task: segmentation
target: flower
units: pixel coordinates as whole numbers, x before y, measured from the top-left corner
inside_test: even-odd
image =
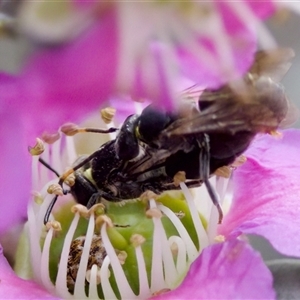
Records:
[[[13,224],[25,220],[30,183],[29,157],[26,153],[27,146],[32,145],[36,136],[40,136],[44,131],[55,132],[62,123],[69,121],[76,122],[84,119],[86,115],[96,109],[113,94],[123,91],[137,97],[148,97],[167,107],[172,101],[170,95],[174,95],[178,82],[184,76],[204,85],[217,85],[229,79],[228,74],[241,74],[251,65],[256,45],[256,36],[252,22],[247,22],[230,3],[204,4],[189,2],[186,7],[175,4],[158,2],[151,4],[140,5],[136,8],[129,3],[118,2],[100,11],[100,15],[92,17],[85,30],[79,30],[69,42],[50,47],[38,48],[28,57],[20,73],[16,76],[0,75],[1,106],[1,143],[6,146],[1,148],[0,165],[5,172],[1,172],[1,193],[7,196],[6,200],[1,202],[0,233],[6,231]],[[246,14],[257,20],[270,14],[274,8],[272,2],[256,3],[244,2],[238,4],[252,14]],[[135,19],[130,17],[132,12],[139,21],[148,8],[158,21],[156,28],[150,17],[150,23],[142,20],[146,31],[137,31],[129,26]],[[22,7],[28,6],[36,12],[47,10],[47,5],[64,4],[61,2],[37,1],[22,1]],[[211,28],[216,27],[215,35],[202,37],[206,25],[211,23]],[[202,64],[212,60],[217,55],[221,70]],[[213,52],[214,44],[227,48],[224,54]],[[204,14],[203,22],[197,27],[197,16],[193,12],[195,7],[195,13]],[[74,19],[72,13],[77,13],[76,9],[67,10],[66,18]],[[18,189],[10,189],[11,182],[20,182]],[[177,30],[179,22],[183,25],[186,35]],[[149,45],[152,35],[161,41]],[[44,22],[51,20],[55,22],[55,18],[43,19],[28,19]],[[176,83],[170,86],[168,82],[174,82],[172,73],[175,68]],[[175,22],[170,13],[174,11],[179,17]],[[18,203],[13,211],[9,208],[11,202]],[[165,63],[167,57],[172,58],[166,70]],[[195,56],[197,50],[206,54],[201,57]],[[134,36],[140,37],[140,43],[135,44]],[[227,66],[227,53],[232,59]],[[44,27],[44,23],[40,26],[38,22],[33,28]],[[95,10],[93,6],[84,9]],[[15,172],[18,167],[23,172]],[[28,12],[25,8],[20,14]],[[170,47],[172,55],[168,56]],[[89,18],[89,12],[84,18]],[[81,3],[77,3],[82,10]],[[12,164],[17,160],[19,164]]]
[[[247,157],[247,163],[236,171],[233,178],[235,187],[232,208],[223,223],[219,228],[219,233],[227,237],[232,236],[238,236],[242,233],[249,234],[256,234],[266,237],[278,251],[286,255],[295,256],[300,257],[300,234],[298,230],[299,220],[298,215],[300,211],[299,204],[299,188],[300,180],[298,175],[299,163],[300,162],[298,152],[300,144],[299,130],[293,129],[282,131],[283,135],[281,139],[275,139],[270,136],[259,136],[245,154]],[[284,234],[279,233],[284,229]]]
[[[287,243],[282,243],[282,236],[277,238],[279,232],[284,230],[287,237],[295,236],[297,242],[296,229],[288,226],[291,212],[298,216],[299,211],[294,213],[286,209],[287,214],[280,214],[281,223],[284,219],[284,224],[276,231],[264,230],[264,225],[274,226],[278,218],[277,211],[267,209],[263,206],[265,197],[270,198],[268,204],[271,208],[275,205],[286,206],[295,205],[293,198],[284,199],[278,196],[278,191],[282,190],[291,181],[296,189],[299,184],[295,171],[300,163],[297,153],[297,143],[300,132],[296,130],[283,131],[283,139],[277,139],[266,135],[258,137],[246,153],[248,158],[247,162],[236,170],[234,174],[234,180],[243,182],[247,180],[249,172],[253,172],[253,165],[261,169],[259,173],[263,175],[259,181],[262,186],[266,186],[270,183],[272,188],[259,194],[260,189],[241,199],[238,192],[233,200],[233,205],[224,219],[223,224],[219,226],[218,232],[225,235],[225,242],[208,245],[205,236],[200,237],[200,244],[204,247],[200,255],[191,266],[187,275],[180,286],[173,291],[157,295],[156,298],[179,299],[183,297],[195,297],[199,299],[223,297],[232,299],[251,298],[271,299],[275,297],[272,285],[272,276],[260,257],[245,241],[236,238],[242,234],[247,233],[247,224],[259,218],[254,224],[260,229],[259,234],[266,236],[268,233],[271,242],[275,240],[283,250]],[[279,185],[275,175],[276,185],[272,185],[273,176],[269,177],[264,172],[272,172],[277,170],[279,164],[281,171],[279,177],[281,181]],[[290,167],[284,168],[280,154],[285,154],[287,150],[290,155],[291,162]],[[215,237],[216,233],[213,228],[209,229],[215,220],[214,216],[210,219],[206,213],[205,217],[208,221],[208,236]],[[242,209],[243,220],[233,227],[230,222],[231,216],[238,216]],[[249,190],[256,188],[256,181],[252,180],[246,184]],[[257,208],[256,212],[249,211],[248,202]],[[260,155],[260,153],[270,151],[267,156]],[[36,261],[39,268],[44,263]],[[124,218],[124,210],[119,219]],[[295,250],[292,255],[300,255]],[[40,222],[37,216],[36,225]],[[289,162],[285,161],[285,165],[289,166]],[[200,198],[203,204],[205,198]],[[291,232],[285,232],[287,227]],[[37,259],[37,252],[35,251],[35,259]],[[237,188],[244,188],[242,184]],[[46,270],[44,270],[42,277],[44,277]],[[268,148],[271,142],[273,147]],[[190,212],[196,209],[191,207]],[[291,239],[290,244],[296,240]],[[154,273],[159,277],[159,272]],[[67,217],[64,212],[64,220]],[[102,236],[105,231],[101,230]],[[44,259],[48,256],[42,255]]]
[[[32,281],[22,279],[17,276],[13,271],[4,256],[2,247],[0,247],[0,277],[1,281],[0,292],[0,297],[3,299],[58,299],[52,296],[43,289],[36,283]]]
[[[234,172],[234,181],[239,183],[237,190],[245,190],[244,182],[250,192],[245,198],[244,191],[236,194],[230,211],[224,219],[224,223],[219,226],[219,233],[225,235],[227,239],[225,242],[212,245],[205,248],[197,260],[192,265],[188,274],[179,288],[172,292],[156,296],[160,298],[167,297],[173,298],[175,296],[180,298],[191,293],[199,298],[215,298],[221,287],[225,288],[221,296],[228,295],[231,299],[234,295],[238,298],[249,297],[250,293],[259,291],[259,295],[253,293],[253,297],[274,298],[274,292],[271,286],[272,278],[259,256],[243,241],[239,241],[235,238],[242,233],[255,233],[267,236],[277,249],[286,254],[299,255],[296,245],[298,237],[297,229],[289,221],[298,219],[298,212],[296,199],[299,183],[297,172],[300,162],[298,154],[298,146],[300,132],[296,130],[288,130],[283,132],[283,138],[279,139],[265,135],[258,137],[246,153],[248,161]],[[261,171],[255,175],[261,176],[259,181],[249,179],[249,174],[253,174],[253,166]],[[231,285],[220,285],[225,275],[227,283],[229,279],[233,281]],[[278,226],[276,231],[267,228]],[[258,284],[259,288],[254,289],[252,284]],[[236,274],[243,274],[244,281],[240,281],[241,276]],[[236,224],[232,225],[232,220],[237,220]],[[201,284],[206,289],[198,289]],[[272,188],[263,189],[270,184]],[[7,271],[1,277],[6,278]],[[249,204],[256,209],[249,209]],[[284,230],[284,235],[277,234]],[[4,265],[4,271],[9,266]],[[280,208],[275,211],[274,207]],[[30,289],[32,285],[28,283]],[[287,158],[286,153],[290,154]],[[240,215],[244,217],[241,220]]]
[[[14,77],[2,74],[0,80],[1,102],[1,137],[2,150],[0,164],[5,173],[1,171],[1,194],[7,196],[1,203],[0,231],[4,232],[15,223],[25,218],[25,210],[29,188],[30,170],[28,157],[25,149],[31,139],[45,130],[54,131],[64,122],[82,119],[88,112],[92,111],[112,93],[126,91],[137,97],[148,97],[166,106],[172,106],[175,92],[175,83],[183,75],[201,84],[214,86],[224,82],[224,78],[237,76],[249,67],[255,46],[255,34],[250,23],[242,22],[240,14],[234,11],[233,18],[227,18],[228,12],[235,10],[232,5],[215,3],[213,7],[217,12],[208,10],[208,20],[222,32],[215,31],[212,37],[203,37],[201,28],[194,28],[194,19],[188,17],[179,20],[193,20],[192,24],[186,24],[187,32],[192,34],[191,40],[189,34],[182,40],[175,30],[165,30],[167,39],[159,40],[155,34],[157,40],[149,42],[148,36],[140,39],[142,47],[132,49],[119,41],[120,24],[130,25],[122,11],[129,9],[122,4],[110,7],[104,11],[100,11],[101,18],[97,18],[85,31],[78,31],[71,42],[52,48],[39,49],[28,60],[21,73]],[[249,2],[244,2],[239,7],[247,11],[254,22],[252,11],[260,17],[264,17],[272,11],[272,3],[266,2],[262,4]],[[208,66],[205,62],[211,62],[214,57],[220,58],[218,62],[221,70],[214,68],[214,62]],[[164,6],[165,11],[185,12],[178,7]],[[173,26],[172,18],[170,13],[165,20],[161,17],[158,21],[167,21]],[[198,61],[197,50],[204,52],[203,58]],[[158,22],[159,32],[164,32],[162,25],[170,24]],[[224,227],[224,234],[230,236],[232,232]],[[18,188],[11,188],[12,182],[18,182]],[[202,7],[195,6],[198,12],[203,13]],[[119,24],[119,13],[125,18]],[[174,48],[169,40],[176,41]],[[121,27],[129,33],[127,26]],[[125,53],[135,55],[126,57]],[[139,7],[139,13],[145,10]],[[170,32],[175,35],[168,38]],[[222,25],[226,24],[224,37],[224,29]],[[223,46],[218,48],[215,43]],[[127,38],[122,33],[122,39]],[[12,210],[11,203],[15,204]],[[129,46],[136,45],[132,42]],[[166,3],[155,3],[159,5]],[[135,38],[134,34],[129,36]]]

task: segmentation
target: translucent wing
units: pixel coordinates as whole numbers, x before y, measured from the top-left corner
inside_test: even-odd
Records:
[[[249,71],[250,74],[254,74],[260,77],[265,76],[271,78],[273,81],[278,82],[282,79],[287,72],[291,66],[291,60],[295,55],[294,50],[290,48],[278,48],[278,49],[258,51],[255,56],[255,59],[253,64]]]
[[[289,123],[288,119],[290,114],[295,119],[295,113],[292,114],[288,113],[290,108],[294,108],[290,103],[284,92],[284,88],[276,82],[280,78],[286,73],[290,66],[289,60],[293,57],[294,52],[290,49],[278,49],[271,51],[261,51],[256,54],[254,63],[247,74],[242,79],[235,81],[223,86],[216,90],[204,90],[199,99],[199,104],[201,111],[196,114],[191,114],[186,118],[178,119],[162,132],[161,138],[164,139],[173,135],[186,135],[200,133],[206,133],[227,132],[233,134],[239,131],[268,132],[276,129],[281,122]]]

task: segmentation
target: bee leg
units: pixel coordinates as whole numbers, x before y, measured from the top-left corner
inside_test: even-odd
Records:
[[[201,179],[208,179],[210,174],[210,155],[209,136],[206,134],[204,134],[203,139],[201,142],[198,142],[198,145],[200,149],[199,162],[199,174]]]
[[[89,209],[94,205],[97,203],[101,203],[101,199],[102,197],[107,200],[109,201],[116,202],[122,201],[122,200],[111,195],[105,192],[101,191],[98,192],[93,194],[90,198],[86,206]]]
[[[98,193],[94,193],[90,198],[86,206],[87,208],[88,209],[89,209],[94,205],[97,203],[98,203],[102,202],[98,200],[101,200],[102,193],[100,192],[96,192]]]
[[[59,180],[58,185],[60,185],[63,191],[63,194],[70,192],[63,189],[63,183],[67,178],[68,176],[72,174],[77,170],[83,166],[88,162],[94,158],[97,154],[97,152],[95,152],[83,160],[77,165],[67,171],[60,176],[59,175]],[[56,195],[52,200],[49,206],[48,207],[44,217],[44,224],[48,223],[50,215],[55,204],[58,198],[58,195]],[[43,163],[43,159],[39,160],[42,164],[48,168],[48,164],[47,163]]]
[[[58,198],[58,195],[56,195],[51,201],[48,207],[47,208],[44,218],[44,224],[46,225],[49,221],[50,215],[56,202]],[[63,194],[65,195],[69,193],[71,193],[71,191],[69,190],[63,190]]]
[[[215,190],[210,183],[208,179],[205,179],[204,182],[205,185],[212,201],[213,203],[216,207],[218,211],[219,215],[218,225],[219,224],[221,224],[223,219],[223,212],[220,203],[219,198]]]
[[[39,158],[39,162],[49,170],[53,172],[57,177],[60,177],[59,173],[54,169],[44,160],[40,157]]]
[[[44,218],[44,224],[46,225],[49,221],[50,215],[55,204],[58,198],[58,195],[56,195],[52,200],[48,207],[47,208]]]
[[[219,215],[219,218],[218,223],[221,224],[222,222],[223,216],[223,212],[220,203],[219,198],[215,190],[209,182],[210,168],[209,163],[210,165],[210,155],[209,136],[206,134],[204,134],[204,139],[199,143],[200,151],[199,164],[200,162],[200,178],[204,180],[203,181],[206,187],[211,199],[213,203],[216,207],[218,211]]]

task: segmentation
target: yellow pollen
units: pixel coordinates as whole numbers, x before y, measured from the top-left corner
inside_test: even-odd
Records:
[[[179,186],[181,182],[185,182],[186,180],[186,173],[184,171],[180,171],[176,173],[173,178],[174,182],[175,187],[176,186]]]
[[[80,204],[76,204],[71,207],[71,212],[75,214],[75,213],[79,213],[80,216],[84,218],[88,218],[89,216],[89,210],[84,206]]]
[[[62,125],[60,129],[65,135],[69,136],[73,136],[78,133],[78,126],[75,124],[71,123],[67,123],[63,125]]]
[[[235,161],[230,165],[233,167],[238,167],[242,165],[247,161],[247,157],[244,155],[241,155],[235,159]]]
[[[219,168],[213,173],[216,175],[220,177],[229,178],[230,178],[231,174],[231,168],[228,166],[223,166]]]
[[[64,181],[64,183],[65,183],[69,186],[71,187],[72,186],[75,184],[75,174],[73,173],[69,175]]]
[[[146,240],[142,235],[138,234],[133,234],[130,239],[130,241],[134,247],[137,247],[143,244]]]
[[[115,109],[111,107],[108,107],[100,110],[101,117],[104,122],[104,123],[108,124],[111,123],[116,112],[116,109]]]
[[[36,139],[36,143],[33,147],[29,146],[28,149],[29,153],[33,156],[37,156],[43,153],[45,149],[44,143],[41,139],[37,138]]]
[[[94,205],[90,208],[89,212],[90,216],[93,212],[96,217],[102,215],[106,214],[105,213],[105,205],[101,203],[99,203]]]
[[[122,265],[124,264],[126,260],[128,255],[127,254],[125,251],[120,251],[117,255],[118,258],[121,265]]]
[[[144,192],[140,197],[141,200],[144,201],[148,201],[152,199],[156,200],[158,196],[158,195],[153,192],[148,190],[149,191]]]
[[[175,243],[172,243],[170,248],[173,255],[173,256],[177,256],[178,252],[178,247],[177,243],[173,242]]]
[[[96,222],[95,222],[97,230],[98,229],[100,229],[103,224],[106,223],[108,227],[113,227],[113,223],[111,219],[106,215],[101,215],[96,218]]]
[[[171,291],[171,289],[165,288],[166,289],[162,289],[153,293],[152,296],[156,296],[161,295],[170,291]]]
[[[48,187],[47,191],[50,195],[51,194],[62,196],[63,195],[63,191],[62,187],[58,184],[52,184]]]
[[[214,239],[215,242],[220,243],[225,242],[225,240],[226,240],[224,235],[217,235]]]
[[[59,132],[51,133],[44,132],[41,137],[44,142],[48,144],[52,144],[58,140],[60,139],[60,134]]]
[[[267,133],[271,134],[270,135],[278,139],[281,139],[283,136],[284,135],[280,132],[276,130],[273,130]]]
[[[146,211],[146,216],[149,218],[154,218],[152,217],[161,218],[162,216],[162,212],[157,208],[152,208]]]
[[[47,222],[46,226],[47,230],[50,230],[51,228],[55,231],[60,231],[62,230],[60,222],[56,221],[50,221],[48,222]]]
[[[35,203],[40,205],[41,204],[42,204],[44,200],[42,196],[39,192],[35,191],[33,191],[32,194],[33,198]]]

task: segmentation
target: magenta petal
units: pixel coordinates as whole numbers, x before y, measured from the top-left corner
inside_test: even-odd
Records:
[[[261,235],[268,239],[277,250],[287,255],[300,256],[300,178],[299,174],[300,166],[300,130],[288,130],[283,132],[283,139],[277,139],[267,135],[258,137],[246,153],[248,161],[234,172],[234,198],[232,207],[219,229],[219,233],[228,236],[234,236],[244,233]]]
[[[18,223],[26,219],[27,204],[29,197],[29,192],[31,188],[30,161],[30,156],[27,151],[27,146],[25,140],[25,131],[23,130],[24,126],[18,112],[11,108],[6,107],[6,110],[0,111],[0,167],[1,165],[0,180],[1,184],[0,189],[1,198],[0,203],[0,234],[7,230],[10,226]]]
[[[99,107],[101,103],[105,101],[114,88],[116,77],[118,50],[117,25],[115,13],[112,9],[96,21],[97,22],[76,40],[66,45],[55,48],[41,50],[35,54],[27,64],[21,77],[19,89],[20,93],[19,104],[19,108],[23,113],[28,115],[28,118],[32,123],[35,116],[34,131],[39,134],[45,130],[50,131],[56,130],[63,123],[69,121],[77,122],[88,113]]]
[[[3,254],[3,250],[0,244],[0,299],[58,299],[47,292],[34,282],[28,280],[24,280],[20,278],[14,273]]]
[[[275,299],[275,293],[272,287],[272,275],[264,263],[260,255],[252,249],[249,245],[242,241],[232,239],[222,243],[213,245],[204,249],[201,254],[191,266],[187,276],[178,288],[166,294],[154,298],[156,299]]]
[[[247,1],[247,3],[249,6],[257,16],[263,19],[269,16],[275,12],[277,8],[276,9],[275,1],[270,1],[272,0],[266,1]]]
[[[257,36],[255,24],[247,14],[248,9],[256,19],[264,19],[276,11],[273,1],[241,1],[240,4],[247,10],[239,16],[233,8],[235,4],[227,1],[216,1],[214,4],[220,16],[220,21],[222,22],[224,33],[219,32],[220,38],[224,38],[232,55],[233,62],[231,70],[226,69],[226,64],[224,60],[229,58],[226,56],[220,57],[219,48],[221,46],[215,43],[217,38],[210,35],[203,37],[194,37],[196,43],[208,51],[213,55],[214,60],[207,64],[206,57],[197,57],[191,53],[191,47],[186,47],[186,45],[180,45],[177,50],[181,70],[185,76],[198,83],[204,86],[217,87],[227,82],[236,78],[247,71],[251,65],[253,61],[254,54],[257,49]]]

